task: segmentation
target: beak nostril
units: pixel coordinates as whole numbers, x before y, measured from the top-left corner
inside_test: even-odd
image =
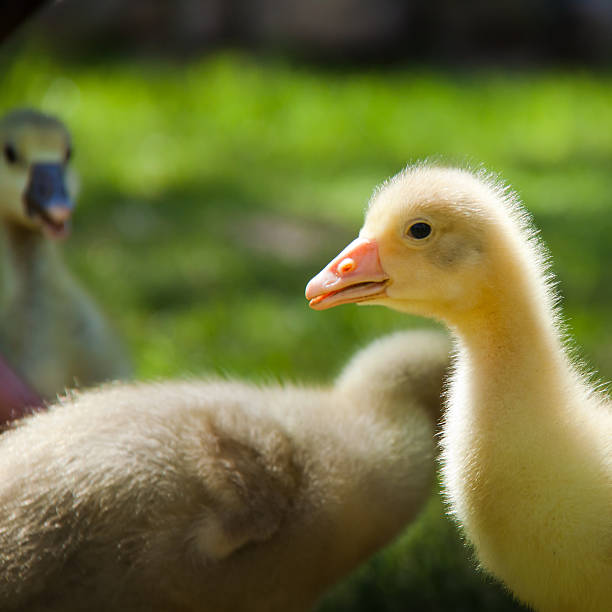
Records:
[[[351,258],[346,258],[342,260],[338,266],[338,272],[341,274],[346,274],[354,270],[356,266],[355,261]]]

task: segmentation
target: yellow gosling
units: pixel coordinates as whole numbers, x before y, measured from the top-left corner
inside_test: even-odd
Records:
[[[545,251],[515,193],[484,174],[424,164],[407,168],[379,188],[372,197],[359,237],[310,282],[305,293],[315,310],[351,302],[380,305],[445,321],[456,336],[456,358],[442,434],[442,474],[448,502],[485,568],[505,583],[518,598],[539,610],[551,612],[601,612],[612,608],[612,414],[610,401],[589,384],[566,350]]]

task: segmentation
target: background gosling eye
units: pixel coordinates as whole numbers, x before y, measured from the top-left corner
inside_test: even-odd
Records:
[[[408,231],[409,235],[416,239],[423,239],[430,235],[432,227],[428,223],[422,222],[418,222],[411,225]]]
[[[18,157],[17,152],[13,144],[8,143],[4,145],[4,155],[6,160],[11,164],[17,163]]]

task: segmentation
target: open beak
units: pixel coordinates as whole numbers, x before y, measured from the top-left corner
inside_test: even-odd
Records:
[[[74,206],[67,192],[64,180],[64,168],[62,164],[56,163],[38,163],[31,165],[29,183],[24,196],[26,211],[30,217],[37,218],[42,222],[44,228],[53,237],[63,237],[68,233],[70,220]]]
[[[321,310],[348,303],[365,302],[385,295],[389,279],[381,265],[376,241],[364,238],[358,238],[350,244],[308,283],[305,294],[311,308]]]

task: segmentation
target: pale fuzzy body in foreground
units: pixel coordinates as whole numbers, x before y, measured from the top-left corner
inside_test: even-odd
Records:
[[[86,393],[28,419],[0,439],[0,606],[1,610],[265,611],[308,610],[328,587],[393,538],[414,517],[430,494],[434,469],[434,425],[440,413],[443,375],[448,363],[448,339],[436,332],[411,332],[383,338],[356,355],[332,388],[260,387],[245,383],[220,381],[117,385]]]
[[[55,118],[31,110],[18,110],[0,119],[0,147],[10,146],[16,157],[12,163],[4,154],[0,156],[0,220],[3,242],[2,308],[0,315],[0,350],[21,377],[44,398],[52,400],[67,388],[77,385],[89,386],[100,382],[130,376],[130,365],[122,347],[92,300],[73,278],[65,266],[53,240],[45,233],[46,227],[40,217],[28,214],[24,198],[31,179],[34,164],[54,164],[63,168],[67,196],[76,194],[76,179],[69,166],[70,137],[65,126]]]
[[[378,294],[362,300],[445,321],[458,337],[456,365],[450,388],[442,434],[442,474],[447,500],[476,552],[481,565],[504,582],[518,598],[539,610],[551,612],[587,611],[596,612],[612,609],[612,411],[610,401],[592,388],[568,356],[557,319],[544,251],[515,195],[486,176],[460,170],[423,165],[408,168],[381,187],[373,196],[360,237],[375,246],[387,280],[369,290]],[[349,278],[339,280],[333,293],[312,302],[319,308],[358,299],[368,275],[360,275],[357,257]],[[414,223],[428,223],[432,233],[421,239],[411,234]],[[316,288],[336,270],[333,261],[311,284]],[[350,247],[342,256],[351,257]]]

